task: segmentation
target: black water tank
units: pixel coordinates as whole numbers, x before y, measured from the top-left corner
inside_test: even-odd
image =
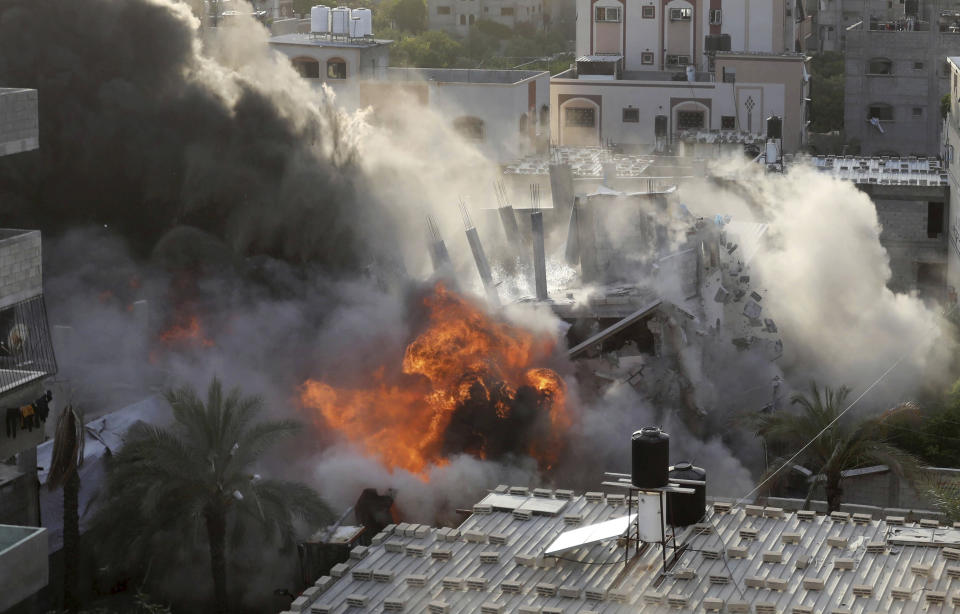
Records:
[[[767,124],[767,139],[782,139],[782,119],[778,116],[773,115],[767,118],[766,122]]]
[[[656,115],[655,118],[655,137],[665,137],[667,134],[667,116],[663,115]]]
[[[667,485],[668,481],[669,461],[669,435],[662,432],[658,427],[646,427],[633,433],[632,440],[632,484],[638,488],[659,488]]]
[[[696,491],[692,494],[672,493],[667,493],[667,516],[669,524],[675,527],[687,526],[697,523],[704,516],[706,504],[705,485],[694,485],[678,484],[681,488],[692,488]],[[694,466],[688,462],[681,462],[669,468],[669,479],[676,479],[706,481],[706,471],[702,468]]]

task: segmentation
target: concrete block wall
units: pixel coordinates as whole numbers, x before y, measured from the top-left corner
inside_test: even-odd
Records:
[[[8,155],[37,149],[39,145],[38,96],[37,90],[25,89],[0,88],[0,156]]]
[[[39,231],[0,230],[0,310],[16,303],[42,294],[41,235]]]

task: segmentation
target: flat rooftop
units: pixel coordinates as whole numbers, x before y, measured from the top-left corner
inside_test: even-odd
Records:
[[[828,516],[779,508],[716,502],[708,507],[700,523],[676,529],[676,550],[668,547],[669,569],[664,571],[660,544],[631,544],[630,561],[618,539],[626,530],[627,501],[624,493],[589,492],[576,496],[572,491],[500,486],[473,506],[472,514],[457,528],[438,528],[412,524],[389,525],[366,547],[354,547],[347,562],[337,565],[293,602],[290,610],[329,614],[356,612],[398,612],[532,614],[705,612],[779,613],[882,612],[918,613],[950,609],[960,602],[955,579],[960,573],[960,531],[930,519],[912,522],[906,513],[879,514],[836,512]],[[545,554],[560,534],[609,521],[622,528],[605,533],[602,541],[586,539],[554,556]]]
[[[470,69],[422,68],[413,68],[391,67],[386,70],[386,79],[390,81],[429,81],[441,83],[486,84],[514,84],[549,73],[545,71],[525,70]]]
[[[640,177],[656,159],[651,155],[617,154],[600,147],[556,147],[552,149],[553,163],[569,164],[575,178],[598,178],[603,176],[603,163],[616,163],[617,177]],[[549,174],[550,159],[546,156],[534,154],[504,166],[504,174],[535,175],[544,175]]]
[[[676,137],[680,140],[686,142],[709,144],[741,144],[766,143],[763,135],[743,131],[731,130],[685,130],[680,132]]]
[[[818,171],[832,175],[837,178],[864,184],[899,185],[933,186],[938,187],[949,185],[948,176],[939,159],[919,157],[895,157],[881,156],[869,157],[847,156],[821,156],[810,158]]]
[[[385,39],[363,38],[335,38],[328,36],[318,36],[310,34],[296,33],[291,33],[271,37],[269,41],[271,44],[286,45],[300,45],[314,47],[345,48],[370,48],[378,46],[391,44],[395,41]]]

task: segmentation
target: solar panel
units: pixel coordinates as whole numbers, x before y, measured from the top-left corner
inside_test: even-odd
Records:
[[[636,514],[630,514],[593,525],[563,532],[546,548],[545,555],[553,555],[573,549],[622,536],[626,533],[630,525],[636,518]]]

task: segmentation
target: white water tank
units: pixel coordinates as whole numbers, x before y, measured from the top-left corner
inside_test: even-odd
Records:
[[[696,73],[694,65],[687,65],[686,70],[687,82],[696,82]]]
[[[331,30],[332,34],[345,36],[349,34],[351,12],[349,8],[345,7],[337,7],[331,10]]]
[[[355,21],[359,20],[358,31],[357,37],[367,37],[372,36],[372,11],[366,7],[352,10],[352,20]]]
[[[325,34],[330,32],[330,8],[323,5],[319,5],[311,7],[311,33]]]
[[[363,38],[362,27],[359,17],[356,14],[356,10],[351,11],[351,18],[349,24],[349,38]]]

